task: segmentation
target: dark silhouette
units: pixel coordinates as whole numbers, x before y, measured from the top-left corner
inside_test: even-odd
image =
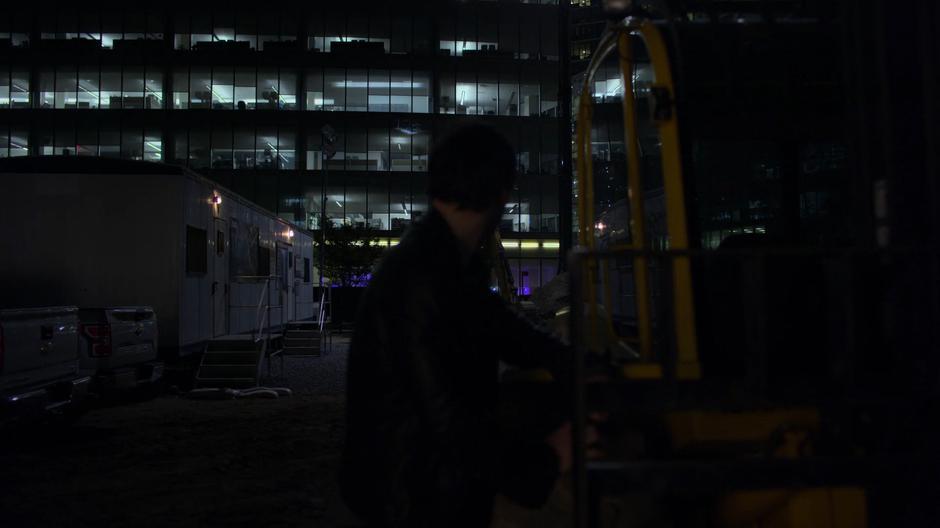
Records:
[[[386,253],[374,274],[360,306],[349,356],[347,399],[347,434],[341,478],[343,494],[348,506],[372,526],[489,526],[495,494],[500,493],[530,508],[544,503],[560,472],[570,467],[570,429],[562,428],[545,438],[510,439],[497,418],[499,360],[525,367],[543,366],[558,374],[569,350],[516,316],[489,288],[490,270],[483,245],[495,229],[515,179],[515,154],[506,140],[488,126],[476,124],[463,127],[442,141],[432,153],[429,175],[432,211],[407,230],[400,244]]]

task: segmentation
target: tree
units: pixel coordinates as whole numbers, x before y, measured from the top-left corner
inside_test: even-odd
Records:
[[[316,242],[316,250],[323,253],[321,274],[335,285],[342,286],[363,286],[367,283],[373,267],[385,249],[378,245],[378,237],[375,229],[364,225],[344,224],[338,227],[331,222],[327,222],[320,238]],[[322,237],[325,234],[326,240],[324,244]]]

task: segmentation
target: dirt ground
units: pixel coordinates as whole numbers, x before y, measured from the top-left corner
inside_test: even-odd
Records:
[[[273,377],[262,378],[262,385],[292,388],[294,395],[273,400],[200,401],[168,394],[142,401],[117,400],[90,410],[72,423],[0,429],[0,527],[146,527],[155,526],[349,527],[359,526],[340,500],[336,480],[344,433],[345,372],[347,340],[338,339],[333,349],[319,358],[288,358],[281,373],[279,361],[272,364]],[[541,511],[526,510],[498,497],[493,528],[566,527],[571,516],[571,495],[560,485],[552,499]]]
[[[335,473],[338,465],[343,425],[343,397],[335,395],[300,395],[274,400],[195,401],[171,396],[90,411],[72,426],[42,427],[6,432],[0,443],[0,462],[4,490],[0,496],[5,526],[341,526],[347,523],[336,496]]]

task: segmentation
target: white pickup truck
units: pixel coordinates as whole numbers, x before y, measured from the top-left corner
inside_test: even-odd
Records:
[[[151,306],[131,307],[79,308],[80,336],[79,341],[81,373],[92,377],[92,391],[99,394],[150,385],[161,379],[165,367],[158,359],[158,336],[157,319]]]
[[[32,416],[46,412],[63,411],[80,402],[86,396],[90,383],[90,377],[82,375],[79,370],[78,339],[78,309],[74,307],[47,307],[37,308],[0,310],[0,420]]]

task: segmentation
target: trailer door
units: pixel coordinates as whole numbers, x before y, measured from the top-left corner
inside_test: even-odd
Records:
[[[215,218],[215,249],[213,261],[212,305],[213,315],[213,336],[227,335],[228,331],[229,262],[227,254],[227,225],[225,219]]]

